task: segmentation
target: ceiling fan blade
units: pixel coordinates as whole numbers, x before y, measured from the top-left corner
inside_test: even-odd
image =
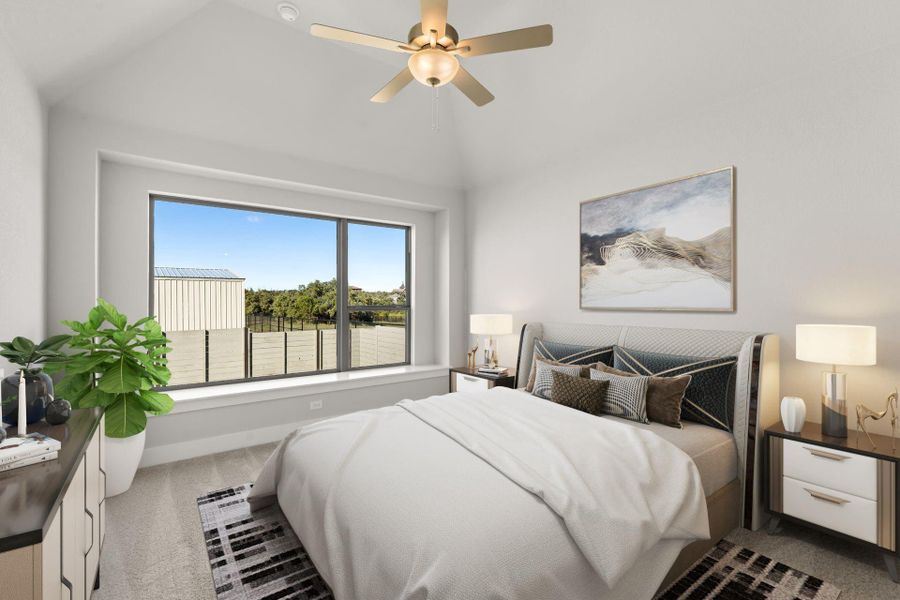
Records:
[[[320,24],[313,24],[310,28],[310,33],[317,37],[338,41],[363,45],[396,52],[406,52],[406,50],[400,47],[405,45],[403,42],[361,33]]]
[[[553,42],[553,30],[550,24],[521,29],[482,36],[461,41],[456,46],[461,47],[468,46],[470,50],[461,54],[462,57],[467,57],[547,46]]]
[[[467,71],[461,65],[456,75],[451,82],[469,98],[472,102],[478,106],[482,106],[494,100],[494,96],[479,82]]]
[[[445,36],[448,8],[448,0],[421,0],[421,22],[423,32],[427,34],[432,30],[436,31],[435,40],[439,40]]]
[[[390,100],[400,91],[414,79],[413,75],[409,68],[405,68],[378,92],[371,98],[371,102],[384,103]]]

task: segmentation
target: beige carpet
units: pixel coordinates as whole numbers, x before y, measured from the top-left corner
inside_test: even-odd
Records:
[[[265,445],[140,470],[131,490],[107,501],[107,532],[101,560],[101,588],[92,596],[96,600],[215,600],[210,572],[195,499],[205,492],[253,480],[274,445]],[[843,590],[840,600],[867,600],[900,598],[900,586],[890,581],[876,552],[798,527],[786,525],[780,535],[770,536],[763,531],[734,530],[727,538],[801,570],[827,580]]]
[[[100,587],[91,597],[95,600],[174,600],[215,599],[210,568],[200,524],[196,498],[208,491],[252,481],[275,446],[271,444],[187,460],[139,470],[132,487],[128,492],[107,501],[106,536],[101,558]]]

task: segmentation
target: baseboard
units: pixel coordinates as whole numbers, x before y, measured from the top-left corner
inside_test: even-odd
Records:
[[[145,448],[139,467],[147,467],[222,452],[278,441],[298,428],[315,422],[321,419],[312,419],[303,421],[272,426],[217,436],[197,439],[154,447]]]

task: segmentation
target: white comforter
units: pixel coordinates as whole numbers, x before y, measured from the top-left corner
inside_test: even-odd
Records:
[[[650,598],[682,548],[691,541],[709,537],[705,500],[699,474],[688,455],[656,435],[616,421],[594,417],[514,390],[499,388],[483,393],[455,393],[337,417],[302,428],[284,440],[265,465],[250,495],[257,506],[276,494],[280,506],[338,600],[413,599],[593,600]]]

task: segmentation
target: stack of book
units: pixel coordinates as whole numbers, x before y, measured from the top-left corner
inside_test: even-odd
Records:
[[[40,433],[31,433],[23,437],[10,437],[0,443],[0,472],[56,459],[61,446],[59,441]]]
[[[502,367],[479,366],[478,372],[485,374],[499,377],[507,374],[509,369]]]

